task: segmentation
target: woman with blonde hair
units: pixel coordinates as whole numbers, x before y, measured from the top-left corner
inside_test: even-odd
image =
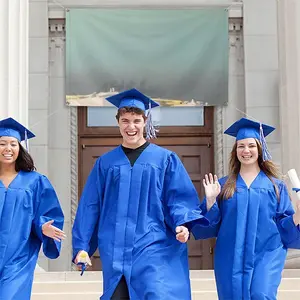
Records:
[[[245,299],[258,300],[262,299],[275,300],[288,248],[300,248],[300,202],[295,213],[284,182],[280,180],[280,174],[275,164],[271,161],[266,146],[265,137],[276,128],[246,119],[242,118],[227,129],[224,133],[236,137],[236,141],[231,152],[228,175],[218,181],[217,176],[205,175],[203,182],[206,196],[201,206],[205,217],[216,221],[205,229],[201,226],[194,225],[193,232],[197,239],[217,237],[214,266],[219,300],[238,300]]]

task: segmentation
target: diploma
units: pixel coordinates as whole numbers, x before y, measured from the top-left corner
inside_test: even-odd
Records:
[[[295,190],[297,195],[297,197],[300,201],[300,181],[298,177],[295,169],[292,169],[288,171],[288,175],[292,184],[293,190]]]

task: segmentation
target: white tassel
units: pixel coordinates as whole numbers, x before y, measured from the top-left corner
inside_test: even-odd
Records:
[[[145,132],[146,130],[146,139],[152,139],[156,138],[156,132],[158,132],[158,130],[159,129],[155,128],[152,117],[151,108],[151,102],[149,102],[149,108],[147,116],[146,125]]]
[[[262,157],[263,161],[269,161],[273,158],[272,157],[269,151],[268,150],[267,145],[263,131],[262,125],[260,122],[260,141],[262,148]]]

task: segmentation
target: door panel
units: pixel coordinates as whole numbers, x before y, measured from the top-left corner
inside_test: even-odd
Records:
[[[191,145],[195,142],[193,137],[189,138],[186,138],[186,145],[176,145],[176,140],[170,138],[168,146],[165,140],[164,147],[176,153],[183,163],[198,193],[200,199],[202,200],[204,195],[202,180],[205,173],[212,172],[211,163],[213,154],[210,147],[211,143],[210,139],[204,138],[198,141],[198,145]],[[191,238],[188,242],[189,258],[190,269],[213,269],[213,258],[211,252],[213,240],[199,241],[201,240],[196,241],[191,234]]]

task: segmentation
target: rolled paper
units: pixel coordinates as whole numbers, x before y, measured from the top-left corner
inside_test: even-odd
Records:
[[[300,201],[300,181],[297,175],[297,173],[295,169],[292,169],[288,171],[288,175],[292,184],[293,190],[297,191],[296,192],[297,197]]]
[[[87,263],[87,259],[88,255],[85,251],[82,251],[79,256],[79,262]]]

